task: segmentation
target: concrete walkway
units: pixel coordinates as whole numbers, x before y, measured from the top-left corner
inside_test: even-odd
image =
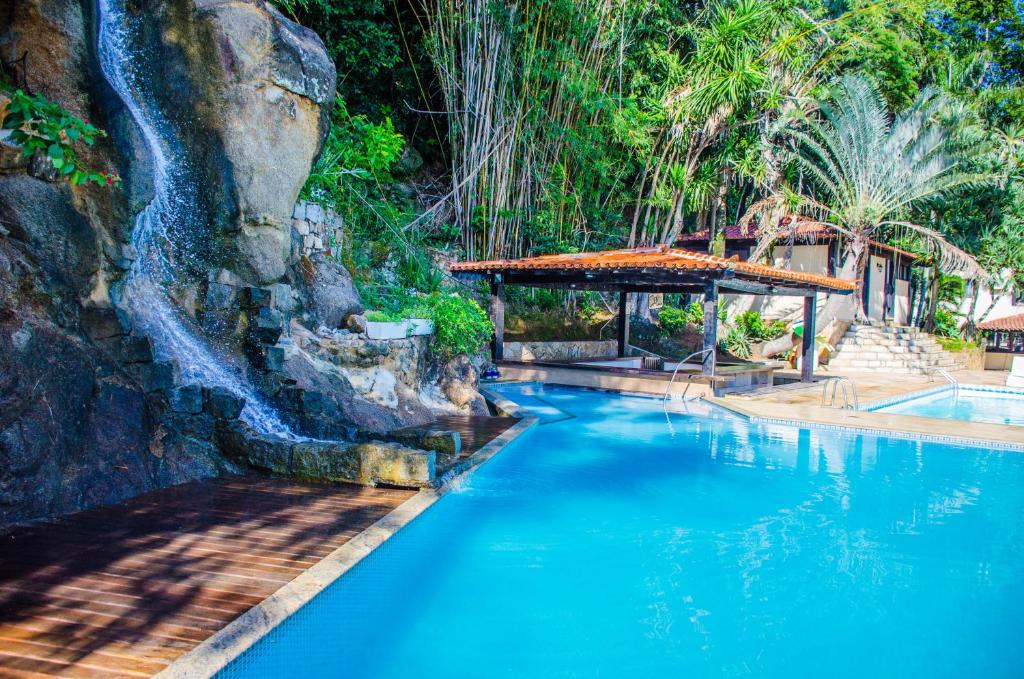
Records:
[[[815,374],[819,381],[812,384],[795,383],[758,392],[731,395],[727,398],[741,399],[747,402],[800,404],[817,406],[821,404],[822,385],[820,381],[833,377],[846,377],[855,383],[860,405],[883,399],[933,388],[944,384],[944,379],[940,376],[900,375],[830,371],[822,370]],[[953,377],[962,384],[993,386],[1004,386],[1008,372],[1004,371],[965,370],[952,373]],[[796,371],[776,371],[777,376],[797,376]]]
[[[884,432],[920,439],[975,446],[981,444],[1024,451],[1024,427],[862,411],[821,406],[822,386],[820,382],[804,386],[796,384],[759,394],[739,394],[708,400],[757,422],[771,422],[845,428],[860,431]],[[887,375],[875,373],[843,373],[823,375],[848,377],[856,385],[861,405],[889,397],[931,389],[942,385],[942,378],[905,375]],[[998,371],[959,371],[953,375],[962,384],[1004,386],[1007,373]]]

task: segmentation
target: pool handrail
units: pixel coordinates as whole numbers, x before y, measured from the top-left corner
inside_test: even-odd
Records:
[[[942,377],[953,386],[954,396],[958,396],[960,383],[944,368],[939,367],[931,372],[932,377],[938,375]]]
[[[860,410],[859,399],[855,383],[850,378],[843,376],[829,377],[823,382],[821,402],[821,407],[835,407],[838,388],[842,387],[843,404],[841,409],[851,409],[850,398],[852,392],[853,404],[852,409]],[[827,393],[830,385],[832,388],[830,397]]]
[[[680,368],[691,358],[702,355],[714,350],[714,347],[710,347],[691,353],[677,363],[666,389],[663,399],[663,403],[667,402],[670,396],[672,387],[675,379]],[[682,396],[684,401],[691,382],[688,382],[687,386]]]

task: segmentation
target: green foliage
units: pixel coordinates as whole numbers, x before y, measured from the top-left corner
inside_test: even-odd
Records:
[[[376,308],[366,313],[367,321],[384,322],[395,322],[413,318],[431,320],[435,325],[431,343],[432,349],[443,359],[447,360],[464,353],[473,357],[493,336],[494,328],[486,313],[476,301],[458,292],[439,291],[429,295],[405,294],[383,296],[362,291],[365,303]]]
[[[402,314],[398,312],[385,310],[372,310],[365,313],[367,321],[374,322],[397,322],[402,320]]]
[[[683,331],[688,323],[687,315],[684,310],[674,307],[666,305],[661,308],[658,317],[659,323],[664,330],[670,333],[675,334]]]
[[[724,337],[720,340],[719,345],[721,349],[741,359],[748,359],[751,355],[751,339],[742,327],[738,326],[730,327]]]
[[[979,345],[975,342],[957,337],[938,336],[936,339],[937,343],[946,351],[953,352],[958,352],[978,349]]]
[[[435,326],[432,347],[442,358],[448,359],[463,353],[473,356],[493,337],[494,329],[486,313],[477,302],[458,293],[439,294],[431,309],[432,314],[430,318]]]
[[[72,114],[57,103],[51,101],[40,95],[31,95],[20,89],[14,89],[0,83],[0,90],[11,98],[0,127],[11,131],[10,140],[20,146],[25,157],[30,157],[38,153],[44,156],[62,176],[74,185],[91,183],[103,186],[117,186],[122,181],[116,172],[98,171],[83,165],[77,156],[76,145],[81,144],[92,146],[97,138],[106,136],[105,132]]]
[[[699,327],[703,327],[703,306],[698,302],[692,302],[684,309],[679,308],[668,305],[663,306],[660,311],[658,316],[661,327],[668,332],[673,334],[681,332],[685,329],[687,325]]]
[[[786,324],[778,319],[767,324],[757,311],[749,310],[738,315],[735,321],[735,326],[741,330],[751,341],[758,342],[776,339],[786,332]]]
[[[389,118],[378,124],[370,122],[365,115],[350,115],[344,100],[337,96],[332,114],[331,129],[320,156],[314,166],[303,190],[304,197],[326,205],[343,207],[353,201],[352,191],[366,190],[366,184],[378,184],[389,180],[391,166],[399,157],[404,146],[404,139],[395,129]]]
[[[934,318],[934,334],[941,337],[956,338],[960,336],[959,326],[960,320],[959,314],[947,309],[941,308],[936,310]]]
[[[444,282],[444,277],[442,271],[434,263],[428,251],[418,249],[409,249],[404,254],[398,266],[398,272],[403,284],[420,292],[429,294],[440,291]]]

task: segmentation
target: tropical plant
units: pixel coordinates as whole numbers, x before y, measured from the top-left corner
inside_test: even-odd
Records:
[[[960,332],[959,328],[960,322],[960,315],[950,309],[940,308],[935,311],[933,330],[934,334],[944,337],[955,338],[960,336]]]
[[[764,341],[779,338],[786,330],[786,325],[784,321],[776,320],[766,323],[761,314],[753,310],[748,310],[738,315],[734,323],[753,341]]]
[[[103,186],[117,186],[122,181],[116,172],[97,170],[84,165],[80,160],[75,147],[79,142],[91,147],[97,138],[107,136],[104,131],[64,109],[61,105],[37,94],[30,94],[21,89],[10,88],[0,83],[0,91],[10,99],[0,121],[0,127],[10,131],[10,140],[21,148],[24,157],[30,157],[38,153],[47,159],[60,176],[65,178],[73,185],[91,183]]]
[[[683,74],[660,101],[660,122],[639,184],[628,243],[674,243],[683,228],[686,213],[697,213],[697,230],[710,230],[709,249],[725,248],[718,231],[725,226],[728,192],[735,180],[770,182],[768,166],[774,164],[758,143],[758,128],[770,128],[774,120],[812,89],[830,42],[823,26],[785,0],[721,0],[705,5],[686,27],[692,48],[678,72]]]
[[[864,319],[862,292],[870,240],[890,231],[909,233],[920,237],[942,264],[944,271],[985,278],[986,273],[973,256],[953,245],[937,230],[906,220],[909,210],[954,188],[985,180],[984,176],[962,170],[966,149],[955,148],[954,132],[963,110],[938,90],[924,88],[909,108],[895,117],[890,116],[878,87],[864,75],[846,74],[834,83],[831,98],[819,101],[821,116],[805,117],[786,127],[783,134],[796,148],[790,156],[808,177],[798,209],[812,216],[812,221],[829,227],[848,238],[849,254],[844,274],[858,282],[854,300],[856,318]],[[776,240],[796,227],[797,219],[786,222],[766,222],[759,232],[759,243],[750,258],[762,259]],[[761,202],[754,212],[787,199],[789,195],[777,194]]]
[[[737,326],[730,327],[726,334],[720,341],[720,348],[734,356],[739,358],[746,359],[751,356],[751,339],[741,327]]]
[[[433,349],[443,358],[448,359],[460,354],[475,355],[488,340],[493,336],[494,328],[486,313],[475,300],[465,297],[458,293],[442,294],[433,305],[431,318],[435,326],[432,344]]]

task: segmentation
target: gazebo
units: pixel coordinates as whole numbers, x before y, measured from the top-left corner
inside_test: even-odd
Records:
[[[510,260],[461,262],[452,265],[452,272],[462,279],[489,278],[491,294],[490,315],[495,327],[491,358],[497,363],[503,360],[504,328],[504,291],[506,285],[555,289],[593,290],[619,293],[617,343],[619,358],[626,356],[629,339],[627,311],[629,295],[635,293],[694,293],[703,295],[704,319],[702,373],[713,378],[716,372],[717,310],[719,291],[760,295],[782,295],[804,297],[803,353],[808,357],[812,356],[815,333],[816,297],[818,293],[851,294],[856,287],[853,282],[816,274],[786,270],[766,265],[715,256],[662,246],[586,253],[549,255]],[[801,380],[813,381],[813,360],[803,360]]]
[[[1024,313],[986,321],[978,324],[977,329],[989,332],[988,350],[1007,353],[1024,353]]]

